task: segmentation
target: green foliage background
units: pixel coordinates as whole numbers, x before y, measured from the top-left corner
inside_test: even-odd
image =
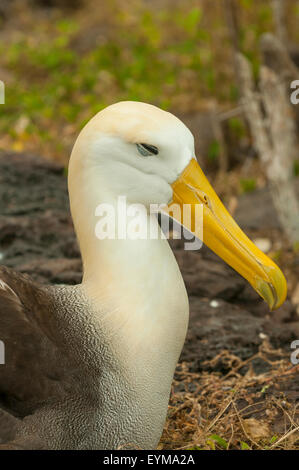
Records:
[[[78,131],[92,115],[107,105],[120,100],[137,100],[149,102],[173,111],[182,113],[193,112],[205,106],[210,99],[222,104],[235,102],[237,96],[232,57],[232,48],[226,22],[222,0],[191,0],[150,2],[144,1],[124,2],[117,0],[103,4],[87,1],[84,9],[68,13],[55,10],[47,13],[31,8],[24,1],[24,9],[17,11],[12,22],[3,23],[2,39],[0,43],[1,71],[4,71],[6,87],[6,105],[0,109],[0,147],[13,146],[17,151],[29,148],[63,158],[68,154],[74,137]],[[259,65],[258,40],[261,33],[274,29],[270,0],[240,0],[240,46],[250,59],[257,73]],[[294,2],[289,2],[288,15],[289,29],[296,40],[299,35],[295,25],[299,18],[299,11]],[[212,157],[218,149],[211,149]]]

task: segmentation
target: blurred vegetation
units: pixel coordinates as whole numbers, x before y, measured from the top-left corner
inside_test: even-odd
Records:
[[[213,2],[209,0],[153,1],[132,1],[125,4],[119,0],[114,0],[98,6],[86,0],[81,9],[67,12],[56,9],[44,10],[26,2],[17,2],[10,16],[2,20],[0,51],[1,60],[0,71],[6,84],[6,105],[0,109],[0,147],[21,150],[27,149],[66,160],[77,132],[92,115],[107,105],[120,100],[135,100],[146,101],[179,113],[196,112],[213,99],[222,106],[235,102],[237,95],[233,63],[233,53],[224,12],[224,1]],[[240,46],[253,63],[256,73],[259,66],[258,39],[262,33],[274,29],[270,0],[240,0]],[[296,27],[299,17],[298,3],[289,1],[288,14],[288,28],[295,41],[299,38],[299,32]],[[244,132],[242,125],[238,119],[232,119],[230,125],[233,132],[241,138]],[[207,158],[215,161],[219,152],[219,142],[214,142]],[[248,184],[244,182],[243,190],[248,190]]]

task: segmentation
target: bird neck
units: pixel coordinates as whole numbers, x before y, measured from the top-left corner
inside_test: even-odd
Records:
[[[71,210],[83,260],[83,285],[89,297],[98,305],[98,309],[113,312],[111,316],[122,324],[130,324],[135,321],[135,326],[144,320],[144,325],[149,324],[154,317],[159,320],[155,327],[165,333],[168,327],[167,321],[181,323],[172,312],[174,302],[179,304],[177,297],[181,296],[186,304],[186,296],[185,289],[177,263],[166,239],[162,237],[159,225],[155,217],[146,212],[140,215],[139,224],[147,235],[153,229],[159,236],[153,238],[148,235],[145,239],[111,238],[98,239],[96,235],[96,228],[99,221],[97,209],[101,203],[108,205],[117,212],[118,196],[110,192],[106,182],[93,172],[77,169],[70,165],[69,174],[69,189]],[[119,217],[115,218],[115,233],[119,232]]]

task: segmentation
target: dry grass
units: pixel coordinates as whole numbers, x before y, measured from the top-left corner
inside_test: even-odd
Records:
[[[299,371],[299,365],[293,367],[289,360],[281,350],[273,350],[266,340],[257,354],[244,361],[226,351],[224,351],[205,366],[211,366],[221,358],[230,366],[230,371],[225,375],[210,372],[196,373],[191,371],[191,365],[186,363],[179,364],[174,380],[167,420],[159,449],[254,449],[258,450],[269,449],[299,449],[299,427],[298,423],[299,413],[297,400],[299,392],[293,389],[295,376]],[[251,362],[258,358],[265,360],[271,368],[268,372],[256,375]]]

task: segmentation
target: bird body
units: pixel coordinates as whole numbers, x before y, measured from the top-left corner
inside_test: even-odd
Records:
[[[130,243],[130,250],[122,250],[127,254],[122,261],[122,267],[127,262],[127,283],[122,277],[118,284],[113,278],[112,283],[118,294],[113,293],[108,285],[105,290],[105,271],[103,271],[103,282],[93,299],[94,292],[84,285],[70,286],[38,287],[32,284],[32,291],[26,294],[35,301],[27,306],[32,324],[42,330],[39,340],[44,339],[41,346],[45,361],[62,361],[62,371],[56,386],[48,387],[48,381],[43,376],[33,375],[29,365],[19,378],[22,388],[32,384],[30,380],[39,381],[47,396],[39,396],[39,389],[32,389],[36,396],[29,398],[28,411],[35,411],[20,422],[14,437],[17,446],[28,445],[28,435],[34,442],[40,442],[41,448],[86,449],[113,449],[130,446],[149,449],[156,447],[163,429],[174,370],[184,342],[188,320],[188,301],[184,285],[174,257],[165,239],[155,244],[156,269],[147,269],[152,250],[144,245],[146,256],[141,260],[138,272],[139,285],[134,287],[130,281],[129,271],[135,244]],[[13,284],[9,271],[5,269],[7,281]],[[30,347],[26,337],[22,340],[23,348]],[[16,275],[14,284],[19,284],[21,277]],[[29,357],[30,362],[39,361],[38,357]],[[30,331],[29,341],[35,340],[34,334]],[[159,257],[164,260],[165,266],[160,266]],[[5,344],[9,344],[10,338],[4,338]],[[173,296],[174,285],[179,287]],[[24,407],[24,401],[15,411]],[[22,319],[18,328],[22,330]],[[5,276],[0,268],[0,276]],[[152,297],[154,302],[147,302]]]
[[[173,374],[184,342],[188,324],[188,300],[183,280],[176,261],[167,241],[163,236],[157,220],[149,210],[151,204],[164,204],[190,202],[192,207],[203,202],[205,214],[204,227],[209,235],[205,241],[248,280],[273,307],[278,306],[285,298],[285,280],[276,265],[256,249],[231,219],[208,184],[195,159],[193,137],[184,124],[172,115],[147,104],[124,102],[108,107],[91,120],[79,135],[71,156],[68,175],[71,212],[83,260],[83,283],[76,286],[39,286],[28,278],[6,268],[0,268],[0,338],[6,344],[6,363],[0,370],[0,392],[1,396],[0,433],[4,448],[95,449],[141,448],[151,449],[157,446],[163,429]],[[132,238],[122,237],[97,239],[96,228],[100,205],[107,205],[117,212],[118,199],[121,194],[131,204],[141,204],[145,209],[139,217],[139,226],[153,228],[158,237]],[[115,219],[115,232],[119,230],[119,221]]]

